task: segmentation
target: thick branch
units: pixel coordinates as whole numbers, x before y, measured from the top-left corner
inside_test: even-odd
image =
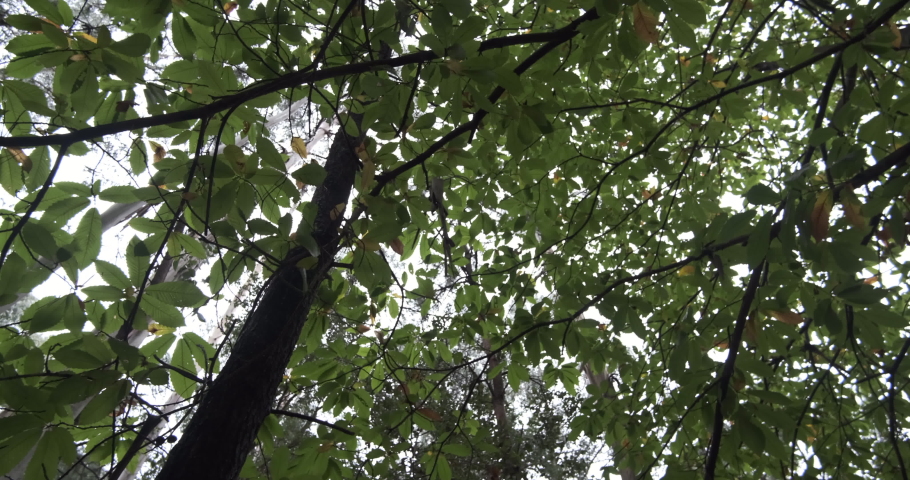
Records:
[[[742,299],[740,311],[731,336],[729,342],[728,356],[719,379],[719,392],[715,410],[713,430],[705,467],[705,480],[714,480],[715,472],[721,440],[723,433],[723,403],[726,398],[731,380],[734,373],[735,363],[746,322],[751,311],[751,307],[759,286],[764,263],[760,263],[753,271]]]
[[[239,106],[250,100],[285,89],[329,79],[348,76],[412,64],[424,63],[441,57],[432,51],[421,51],[388,59],[380,59],[314,70],[309,67],[299,71],[289,73],[270,82],[252,87],[232,95],[223,97],[207,105],[198,108],[111,123],[75,131],[71,133],[50,135],[41,137],[0,137],[0,147],[12,147],[23,148],[81,142],[117,133],[215,116],[220,112]],[[481,42],[478,52],[510,46],[544,42],[564,42],[576,35],[577,21],[570,24],[572,30],[562,29],[552,32],[527,34],[496,38]],[[591,10],[582,17],[586,20],[597,18],[596,12]]]

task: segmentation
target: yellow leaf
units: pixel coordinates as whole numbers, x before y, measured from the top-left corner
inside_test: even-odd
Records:
[[[689,264],[691,265],[686,265],[682,267],[677,271],[677,275],[680,276],[690,276],[694,274],[696,270],[696,266]]]
[[[690,65],[691,61],[689,60],[684,56],[679,56],[679,60],[680,64],[686,67]]]
[[[369,251],[377,251],[381,248],[380,247],[379,243],[372,240],[366,239],[361,239],[360,241],[364,249],[365,249]]]
[[[832,206],[832,201],[830,191],[823,191],[818,196],[815,205],[811,214],[810,223],[813,237],[817,242],[821,242],[828,236],[829,222],[829,216]]]
[[[293,137],[291,141],[291,146],[294,152],[298,154],[301,158],[307,158],[308,154],[306,144],[301,137]]]
[[[159,336],[175,332],[177,328],[168,327],[157,323],[153,323],[148,326],[148,331],[153,334]]]
[[[712,81],[710,82],[712,86],[713,86],[716,88],[722,88],[726,87],[726,83],[723,81],[718,81],[720,80],[716,81]]]
[[[93,43],[97,43],[97,38],[84,32],[77,32],[73,35],[78,36],[79,36]]]
[[[863,283],[867,285],[871,285],[876,283],[880,280],[878,276],[873,276],[868,278],[864,279]]]
[[[659,37],[659,33],[657,29],[658,21],[656,16],[647,5],[640,1],[633,6],[633,24],[636,35],[643,41],[649,43],[654,44],[658,43]]]
[[[783,311],[770,311],[769,314],[777,320],[790,325],[801,325],[804,321],[802,317],[797,313],[793,312],[789,310]]]
[[[363,170],[361,176],[361,180],[360,191],[366,191],[370,186],[373,182],[376,168],[374,163],[369,160],[363,161]]]
[[[237,8],[238,4],[237,2],[233,1],[229,1],[224,4],[223,7],[226,14],[230,14],[232,12]]]

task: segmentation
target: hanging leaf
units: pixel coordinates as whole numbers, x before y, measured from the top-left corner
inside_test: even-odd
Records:
[[[831,192],[826,190],[822,192],[818,195],[813,209],[811,213],[810,222],[812,235],[816,242],[821,242],[828,237],[829,223],[829,215],[832,207]]]
[[[307,158],[308,153],[307,150],[307,146],[305,142],[302,138],[294,136],[291,141],[291,146],[294,152],[298,154],[301,158]]]
[[[659,42],[658,21],[656,16],[645,3],[640,1],[632,6],[633,18],[633,22],[634,30],[639,39],[647,43],[655,44]]]

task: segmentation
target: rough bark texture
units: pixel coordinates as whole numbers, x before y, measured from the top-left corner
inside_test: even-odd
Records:
[[[249,316],[222,371],[208,388],[181,438],[171,451],[157,480],[229,480],[237,477],[252,447],[256,434],[270,410],[285,369],[294,349],[312,303],[312,293],[322,279],[316,272],[324,272],[332,264],[339,242],[338,231],[343,215],[330,213],[337,204],[347,204],[359,161],[353,149],[363,139],[346,136],[342,127],[333,141],[326,164],[327,178],[313,197],[318,209],[313,235],[322,252],[318,264],[308,272],[308,292],[304,292],[302,275],[293,261],[289,261],[272,275],[259,302]],[[299,259],[306,255],[302,247],[289,252],[288,259]]]

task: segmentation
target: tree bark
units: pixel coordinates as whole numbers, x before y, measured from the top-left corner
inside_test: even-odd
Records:
[[[343,218],[340,212],[332,213],[336,205],[347,204],[359,163],[353,148],[362,142],[362,134],[358,137],[348,136],[341,127],[333,141],[325,167],[328,175],[314,195],[314,203],[318,206],[313,235],[321,251],[317,265],[307,271],[308,283],[305,292],[303,278],[295,262],[309,255],[303,248],[293,249],[283,263],[270,278],[258,303],[248,317],[229,358],[218,376],[207,389],[181,438],[171,451],[157,480],[229,480],[237,477],[250,451],[259,428],[272,407],[272,403],[311,306],[315,290],[333,262],[339,243],[338,229]]]

